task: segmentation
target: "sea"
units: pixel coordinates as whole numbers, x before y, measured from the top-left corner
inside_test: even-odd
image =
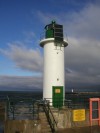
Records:
[[[74,109],[81,108],[85,108],[85,109],[89,108],[89,98],[96,98],[96,97],[100,98],[100,92],[66,92],[65,95],[65,106],[69,107],[70,108],[76,108]],[[6,101],[11,99],[14,100],[18,99],[16,100],[19,101],[17,100],[21,101],[23,103],[26,99],[26,101],[31,99],[32,100],[34,101],[38,100],[42,100],[43,98],[43,92],[41,91],[37,91],[39,92],[35,91],[34,92],[32,91],[33,92],[29,91],[30,92],[26,91],[0,91],[0,102],[8,102]],[[0,133],[3,133],[4,131],[4,126],[3,121],[0,120]],[[27,104],[29,104],[28,102]],[[21,117],[20,118],[21,120]]]

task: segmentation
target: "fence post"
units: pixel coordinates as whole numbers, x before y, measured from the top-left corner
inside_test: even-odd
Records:
[[[90,126],[92,126],[92,101],[90,97],[89,102],[90,100],[90,106],[89,104],[90,108]]]
[[[99,99],[99,127],[100,125],[100,97]]]

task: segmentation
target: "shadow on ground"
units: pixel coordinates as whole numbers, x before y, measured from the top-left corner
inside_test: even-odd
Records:
[[[94,126],[92,127],[86,127],[74,128],[61,130],[60,130],[55,133],[100,133],[100,127],[98,126]]]

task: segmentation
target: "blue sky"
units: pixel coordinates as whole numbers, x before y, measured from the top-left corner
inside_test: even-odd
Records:
[[[43,69],[43,49],[39,45],[40,38],[43,34],[45,25],[49,23],[53,20],[56,20],[60,24],[64,25],[64,33],[67,37],[69,45],[65,50],[65,62],[66,88],[74,88],[80,86],[91,86],[100,85],[99,80],[100,82],[100,74],[99,70],[100,66],[100,55],[99,51],[100,47],[100,4],[99,0],[82,0],[84,1],[78,0],[44,0],[40,1],[32,0],[0,0],[0,90],[16,90],[16,85],[19,91],[20,89],[24,90],[27,88],[30,90],[38,89],[42,89],[42,85],[43,77],[42,79]]]

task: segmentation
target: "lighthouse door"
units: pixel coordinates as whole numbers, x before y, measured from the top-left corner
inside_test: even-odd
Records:
[[[52,89],[52,95],[53,93],[52,97],[53,99],[52,98],[53,106],[53,107],[57,107],[58,108],[63,106],[63,86],[53,86]]]

